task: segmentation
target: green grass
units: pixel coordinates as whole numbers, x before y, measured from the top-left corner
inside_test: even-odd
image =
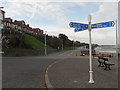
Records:
[[[25,36],[26,43],[31,45],[33,49],[44,49],[44,43],[43,43],[39,40],[34,37],[27,34],[23,35]],[[47,48],[50,49],[51,49],[51,47],[47,45]]]
[[[64,47],[64,50],[73,50],[73,47]]]

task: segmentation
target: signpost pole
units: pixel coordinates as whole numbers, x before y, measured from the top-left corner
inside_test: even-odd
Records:
[[[92,51],[91,38],[91,15],[88,15],[88,17],[89,29],[88,28],[89,32],[89,58],[90,68],[90,72],[89,70],[90,76],[89,83],[93,83],[92,84],[94,83],[93,77],[92,64]]]
[[[91,26],[91,15],[88,15],[88,23],[90,24],[86,24],[80,23],[70,22],[70,24],[69,24],[71,28],[75,28],[74,32],[75,30],[75,32],[82,31],[88,29],[89,33],[89,60],[90,72],[89,70],[90,76],[89,83],[93,83],[92,84],[94,83],[93,76],[92,63],[92,49],[91,36],[91,29],[100,28],[112,27],[116,24],[115,23],[114,21],[105,22],[93,24]],[[118,59],[118,49],[117,51],[118,47],[118,43],[117,36],[118,38],[117,34],[118,36],[117,31],[117,25],[116,26],[116,59]],[[117,20],[116,22],[117,23]]]
[[[117,18],[116,20],[116,60],[118,60],[118,41],[117,37],[118,37],[117,24]]]

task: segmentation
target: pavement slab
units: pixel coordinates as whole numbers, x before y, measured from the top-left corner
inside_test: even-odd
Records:
[[[53,64],[50,68],[49,67],[47,72],[48,76],[48,79],[50,83],[52,86],[52,88],[118,88],[118,62],[114,59],[109,59],[110,62],[116,64],[113,66],[111,66],[112,70],[104,70],[104,67],[98,67],[98,62],[96,56],[93,60],[93,75],[95,83],[94,84],[90,84],[88,83],[89,79],[89,57],[87,56],[72,56],[74,57],[67,58],[57,62],[58,63]]]

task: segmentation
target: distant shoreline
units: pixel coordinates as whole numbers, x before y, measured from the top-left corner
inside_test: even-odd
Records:
[[[107,53],[111,53],[116,54],[116,50],[96,50],[96,52]]]
[[[95,48],[96,53],[97,52],[106,53],[112,53],[116,54],[116,46],[114,45],[102,45]]]

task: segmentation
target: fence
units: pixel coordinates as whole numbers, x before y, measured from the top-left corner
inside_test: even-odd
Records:
[[[44,49],[30,50],[31,49],[26,50],[28,49],[24,50],[20,49],[22,50],[2,50],[4,53],[3,52],[2,56],[38,56],[46,54],[44,53]],[[47,54],[50,54],[56,52],[58,51],[55,49],[47,49]]]

